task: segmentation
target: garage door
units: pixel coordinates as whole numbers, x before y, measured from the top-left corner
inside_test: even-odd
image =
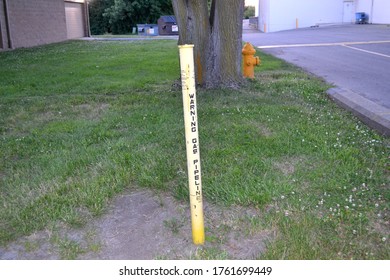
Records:
[[[85,36],[85,28],[84,13],[83,4],[79,3],[75,3],[65,2],[66,25],[67,27],[67,38],[70,39],[80,38]]]

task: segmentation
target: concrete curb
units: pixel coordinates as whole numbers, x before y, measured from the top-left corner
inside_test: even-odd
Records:
[[[333,100],[342,107],[350,111],[355,115],[363,122],[383,135],[389,137],[390,135],[390,109],[377,104],[352,91],[336,87],[328,90],[327,92],[331,99]]]

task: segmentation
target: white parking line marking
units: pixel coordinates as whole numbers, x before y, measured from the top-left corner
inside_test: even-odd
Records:
[[[356,50],[367,53],[376,55],[388,58],[390,58],[390,55],[386,55],[381,53],[375,52],[370,51],[354,47],[349,46],[347,45],[343,45],[344,47]]]
[[[303,44],[295,44],[279,45],[259,46],[256,47],[260,49],[279,48],[284,48],[303,47],[311,47],[330,46],[339,46],[356,45],[371,44],[375,44],[390,43],[389,39],[386,41],[374,41],[354,42],[349,42],[329,43],[323,43]]]

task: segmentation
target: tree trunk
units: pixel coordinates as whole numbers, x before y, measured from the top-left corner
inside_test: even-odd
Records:
[[[232,87],[237,87],[242,80],[241,54],[242,48],[242,24],[244,8],[244,1],[238,0],[232,0],[226,3],[228,1],[214,0],[215,7],[214,11],[214,15],[211,19],[211,47],[209,64],[207,68],[211,70],[207,73],[212,76],[207,82],[207,87],[213,87],[216,85],[222,85]]]
[[[228,1],[217,0],[213,0],[209,13],[207,0],[173,0],[173,6],[179,28],[179,45],[184,44],[194,44],[194,55],[197,84],[208,88],[225,87],[238,87],[242,81],[241,57],[242,41],[242,23],[244,8],[244,0],[232,0]]]

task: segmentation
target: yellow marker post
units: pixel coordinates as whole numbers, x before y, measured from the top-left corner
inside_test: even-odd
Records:
[[[188,178],[189,184],[191,213],[192,231],[193,243],[197,245],[204,244],[205,239],[202,194],[201,173],[200,156],[198,130],[197,109],[196,96],[195,79],[194,62],[193,49],[194,45],[179,45],[181,73],[183,103],[185,130],[187,161]]]

